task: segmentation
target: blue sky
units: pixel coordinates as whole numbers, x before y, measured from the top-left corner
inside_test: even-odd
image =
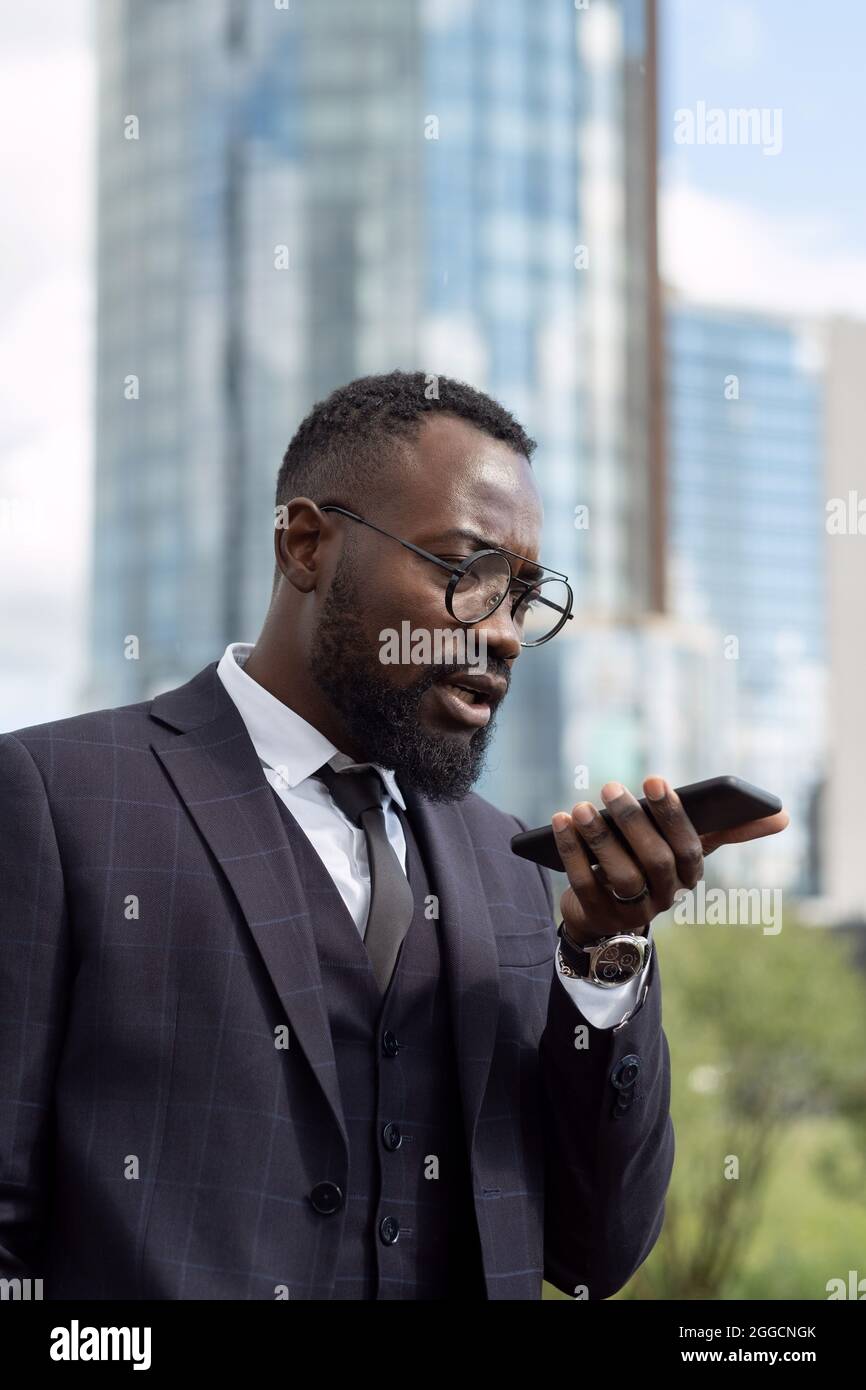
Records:
[[[663,222],[666,204],[675,199],[679,217],[668,220],[685,221],[687,230],[677,232],[678,254],[665,257],[667,278],[682,282],[693,293],[701,293],[702,265],[698,243],[708,240],[702,268],[708,296],[735,301],[739,283],[743,302],[816,311],[847,310],[866,317],[866,201],[863,178],[866,125],[866,4],[851,0],[660,0],[661,60],[659,125]],[[699,101],[724,109],[750,107],[782,109],[782,149],[771,157],[755,146],[681,145],[673,142],[676,109],[694,109]]]

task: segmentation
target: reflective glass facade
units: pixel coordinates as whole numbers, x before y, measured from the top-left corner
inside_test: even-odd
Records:
[[[717,633],[717,670],[735,673],[736,767],[726,768],[780,793],[793,818],[790,830],[773,842],[757,842],[748,853],[778,883],[809,893],[817,888],[808,850],[809,824],[826,748],[824,721],[826,608],[821,345],[808,327],[764,317],[672,303],[667,316],[670,558],[668,572],[670,610],[683,618],[711,625]]]

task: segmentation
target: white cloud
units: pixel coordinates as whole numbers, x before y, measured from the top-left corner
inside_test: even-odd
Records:
[[[85,672],[87,591],[91,508],[91,431],[90,414],[91,300],[88,283],[72,273],[45,281],[23,296],[0,332],[0,376],[8,392],[0,423],[0,589],[7,598],[4,620],[4,645],[9,669],[4,677],[0,707],[0,729],[15,728],[75,712]]]
[[[833,219],[816,215],[785,216],[676,183],[661,191],[659,206],[660,261],[663,279],[680,293],[703,302],[733,307],[818,315],[830,313],[866,317],[866,256],[841,246]]]
[[[37,3],[2,17],[3,60],[0,66],[0,119],[5,135],[0,152],[0,179],[6,195],[0,250],[0,377],[4,387],[0,421],[0,589],[4,596],[4,676],[0,701],[0,729],[10,729],[76,712],[86,656],[85,622],[89,550],[91,473],[93,125],[95,74],[85,23],[87,7],[70,0],[58,25],[57,6]]]
[[[44,56],[37,54],[4,59],[0,67],[0,119],[5,136],[0,146],[0,177],[5,196],[0,267],[0,302],[4,308],[31,284],[74,263],[85,269],[91,219],[92,181],[91,120],[95,75],[92,56],[86,51]]]

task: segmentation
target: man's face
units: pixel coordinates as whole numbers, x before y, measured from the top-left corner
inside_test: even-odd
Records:
[[[465,629],[448,614],[445,598],[450,573],[356,521],[338,520],[344,547],[313,631],[309,655],[310,673],[355,746],[364,750],[364,758],[394,770],[398,780],[441,802],[464,797],[480,775],[498,707],[508,687],[512,663],[520,652],[520,635],[511,618],[511,603],[507,598],[489,618]],[[455,564],[480,548],[500,546],[536,561],[541,527],[541,505],[531,469],[523,456],[460,419],[444,415],[426,418],[391,494],[368,510],[357,508],[365,519]],[[435,635],[450,631],[486,644],[486,662],[473,695],[453,682],[479,668],[473,660],[455,660],[445,645],[446,660],[387,660],[395,654],[380,634],[402,632],[406,622],[412,634],[430,633],[428,654],[436,656]],[[512,559],[515,575],[531,569]]]

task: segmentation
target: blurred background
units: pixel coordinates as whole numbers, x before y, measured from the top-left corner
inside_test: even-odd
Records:
[[[619,1298],[825,1298],[834,1278],[866,1297],[866,875],[862,871],[866,556],[866,208],[862,184],[864,6],[842,0],[546,0],[65,0],[34,0],[0,14],[0,165],[7,194],[0,274],[0,579],[4,600],[0,728],[8,730],[147,697],[185,681],[234,641],[255,642],[270,598],[274,481],[285,446],[312,403],[355,376],[398,368],[460,377],[502,400],[540,444],[533,463],[546,504],[544,560],[573,578],[575,629],[522,659],[480,792],[535,825],[614,778],[634,787],[654,771],[679,784],[731,772],[781,794],[793,820],[785,834],[707,860],[708,886],[781,895],[781,931],[752,920],[661,921],[656,930],[673,1067],[677,1162],[660,1243]]]

